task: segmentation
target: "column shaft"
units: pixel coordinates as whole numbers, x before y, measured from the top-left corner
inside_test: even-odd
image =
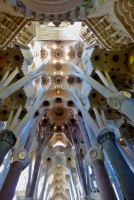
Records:
[[[40,165],[41,161],[41,154],[38,154],[36,160],[33,173],[32,181],[30,189],[28,196],[29,198],[32,197],[33,197],[35,188],[38,175]]]
[[[134,175],[126,162],[118,148],[114,140],[108,139],[103,144],[103,146],[113,167],[116,174],[120,183],[122,191],[124,195],[127,200],[134,200],[134,190],[132,186],[133,186],[134,182]]]
[[[115,200],[117,199],[115,195],[114,190],[111,184],[105,168],[104,163],[104,162],[98,159],[97,159],[93,161],[92,164],[96,177],[98,187],[100,191],[100,193],[102,200]]]
[[[118,179],[120,183],[121,187],[123,193],[125,198],[128,200],[134,200],[134,187],[133,189],[134,181],[134,175],[128,165],[118,148],[115,141],[115,136],[113,132],[106,132],[108,133],[100,134],[98,137],[98,142],[103,145],[103,149],[104,148],[111,163]]]
[[[83,120],[80,116],[77,115],[77,117],[78,125],[82,135],[87,152],[89,148],[90,149],[91,148],[91,144],[89,139],[88,134],[85,127]]]
[[[11,165],[8,173],[4,183],[0,192],[0,200],[12,200],[14,195],[15,191],[20,175],[21,172],[23,168],[23,164],[21,162],[17,161],[16,161],[11,164]]]

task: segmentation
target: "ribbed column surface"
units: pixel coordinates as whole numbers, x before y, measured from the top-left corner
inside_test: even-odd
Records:
[[[104,143],[103,141],[103,146],[113,167],[117,177],[120,183],[122,191],[124,195],[127,200],[134,200],[134,175],[127,163],[123,157],[116,144],[115,140],[111,139],[107,139]]]
[[[12,200],[14,196],[16,188],[20,175],[21,172],[23,168],[23,164],[21,162],[17,161],[16,161],[11,164],[11,165],[8,173],[4,183],[0,192],[0,200]]]
[[[102,161],[98,159],[94,160],[92,164],[96,178],[98,187],[99,189],[102,200],[117,200],[116,196],[114,192],[114,190],[112,186],[106,171],[103,161]]]

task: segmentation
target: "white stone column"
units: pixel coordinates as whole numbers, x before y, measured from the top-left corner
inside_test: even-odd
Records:
[[[22,105],[19,105],[18,109],[9,127],[9,129],[13,131],[18,121],[19,116],[23,108]]]
[[[1,78],[1,82],[4,82],[5,80],[8,76],[10,72],[10,70],[7,70],[2,79]]]
[[[104,125],[102,121],[98,111],[97,108],[93,107],[94,112],[99,126],[101,128],[105,127],[104,126]]]
[[[32,116],[34,115],[36,111],[41,105],[45,100],[46,98],[47,97],[43,96],[45,91],[44,89],[42,92],[38,97],[33,105],[33,107],[31,109],[25,116],[18,124],[15,128],[14,131],[14,135],[15,133],[16,137],[20,134],[23,129]]]
[[[92,130],[93,130],[96,135],[97,133],[96,137],[97,136],[99,132],[99,128],[96,123],[92,118],[85,108],[82,104],[77,94],[73,91],[72,92],[72,93],[74,97],[74,99],[72,96],[72,99],[77,106],[81,112],[84,117],[85,115],[85,118],[89,124],[92,128]]]
[[[113,92],[104,86],[102,85],[87,74],[75,64],[73,63],[71,63],[70,66],[77,70],[80,74],[80,76],[81,76],[83,80],[87,81],[91,86],[105,97],[107,98],[113,94]]]
[[[5,87],[9,85],[9,84],[13,79],[19,72],[19,68],[17,66],[14,71],[7,77],[3,84],[3,87]]]
[[[43,67],[45,67],[45,66],[44,62],[38,69],[32,71],[24,77],[19,80],[11,85],[5,88],[2,88],[0,91],[0,98],[3,99],[7,98],[9,96],[13,93],[18,90],[22,87],[27,83],[28,83],[28,81],[39,76],[41,76],[45,73],[42,69],[42,71],[38,71]]]

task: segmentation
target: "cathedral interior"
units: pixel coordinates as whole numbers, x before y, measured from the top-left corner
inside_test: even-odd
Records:
[[[0,0],[0,200],[134,200],[134,0]]]

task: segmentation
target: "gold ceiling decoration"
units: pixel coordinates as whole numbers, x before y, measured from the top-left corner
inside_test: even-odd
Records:
[[[68,117],[69,119],[71,115],[71,112],[67,109],[65,107],[64,108],[62,104],[55,104],[55,106],[48,111],[47,114],[48,118],[50,118],[52,122],[59,125],[62,124],[67,121]]]

